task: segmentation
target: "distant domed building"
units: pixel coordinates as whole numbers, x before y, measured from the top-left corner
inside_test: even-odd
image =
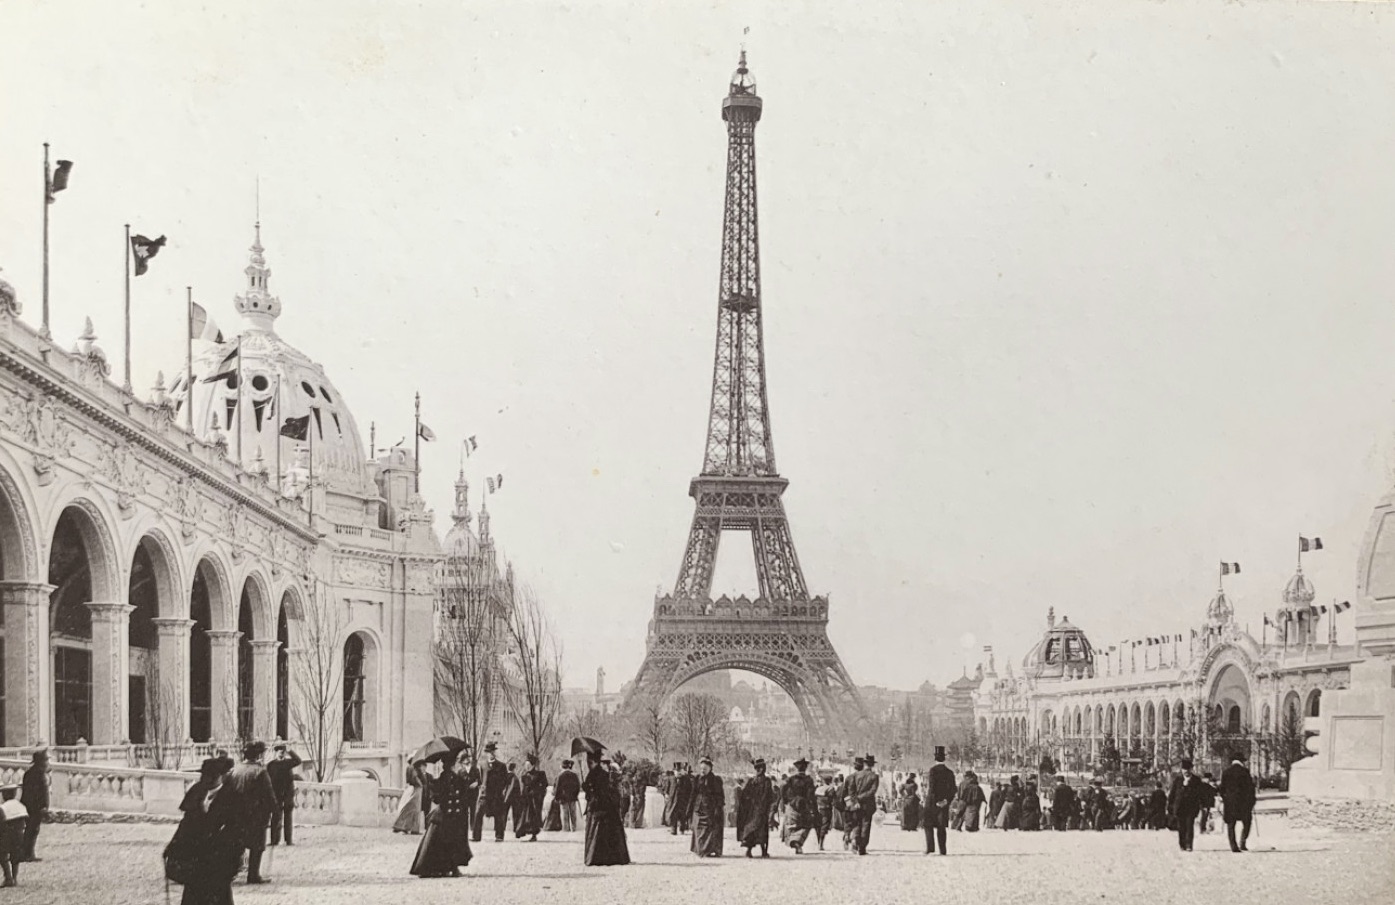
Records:
[[[1043,635],[1021,660],[1022,675],[998,675],[992,664],[950,684],[951,691],[971,698],[980,743],[993,750],[1004,764],[1036,764],[1044,754],[1071,768],[1100,767],[1107,751],[1117,751],[1121,761],[1143,772],[1175,763],[1182,747],[1195,747],[1198,734],[1255,748],[1257,769],[1265,770],[1262,741],[1277,734],[1286,713],[1296,722],[1319,713],[1323,691],[1345,687],[1353,663],[1360,659],[1354,647],[1321,640],[1316,627],[1331,616],[1326,607],[1314,607],[1315,590],[1300,568],[1286,586],[1271,636],[1268,617],[1261,642],[1234,621],[1234,609],[1222,588],[1208,604],[1205,621],[1184,635],[1174,632],[1127,641],[1100,650],[1080,628],[1049,610]]]

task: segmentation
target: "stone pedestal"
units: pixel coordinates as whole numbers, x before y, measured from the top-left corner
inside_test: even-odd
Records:
[[[258,739],[269,740],[276,737],[276,679],[277,653],[281,642],[266,639],[251,641],[253,666],[253,733]]]
[[[355,770],[347,770],[342,773],[337,783],[340,788],[340,824],[350,826],[376,826],[380,824],[377,799],[378,784],[363,771]]]
[[[39,744],[50,737],[52,702],[51,663],[49,649],[49,596],[54,587],[45,583],[2,581],[0,585],[0,605],[4,609],[5,631],[4,680],[5,696],[4,745],[9,746],[27,746]]]
[[[1386,655],[1351,666],[1351,688],[1323,692],[1321,716],[1306,718],[1304,728],[1317,730],[1316,755],[1293,764],[1290,780],[1290,794],[1312,798],[1356,798],[1395,802],[1395,658]]]
[[[664,806],[664,796],[654,787],[647,787],[645,793],[645,802],[644,819],[646,827],[657,827],[661,825]]]
[[[135,609],[131,605],[118,602],[90,602],[86,604],[91,613],[92,643],[91,672],[92,702],[92,744],[111,745],[128,741],[129,729],[129,614]]]
[[[183,773],[152,771],[145,773],[142,781],[145,812],[151,814],[178,815],[182,814],[179,808],[185,793],[185,778]]]
[[[231,741],[237,738],[238,675],[238,641],[243,633],[235,630],[211,630],[206,632],[210,645],[212,739],[221,742]]]
[[[150,725],[160,737],[149,737],[149,743],[165,745],[177,744],[188,737],[190,721],[190,687],[189,664],[190,640],[194,620],[174,617],[158,617],[152,620],[157,629],[157,673],[151,678],[158,683],[158,688],[151,689],[151,701],[161,709]]]

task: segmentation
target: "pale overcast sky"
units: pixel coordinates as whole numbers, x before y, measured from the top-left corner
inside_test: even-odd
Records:
[[[414,389],[440,442],[425,449],[423,488],[445,531],[461,436],[478,435],[474,499],[485,472],[507,475],[491,506],[499,541],[545,598],[566,642],[568,682],[585,685],[603,664],[614,688],[639,666],[654,590],[674,581],[692,511],[686,484],[700,466],[710,384],[725,152],[720,103],[744,39],[766,108],[757,136],[770,404],[788,511],[810,588],[832,595],[831,635],[857,681],[904,687],[953,679],[986,642],[1019,659],[1053,605],[1102,644],[1196,625],[1215,589],[1218,559],[1243,563],[1229,590],[1255,634],[1293,569],[1297,533],[1322,535],[1328,549],[1306,561],[1322,601],[1351,598],[1358,550],[1371,506],[1389,484],[1395,409],[1395,97],[1395,10],[1391,4],[1171,2],[714,3],[360,2],[124,3],[6,0],[0,7],[0,266],[38,322],[42,141],[77,164],[52,213],[54,332],[66,344],[89,314],[120,373],[122,224],[170,242],[135,288],[137,387],[181,367],[184,285],[229,327],[251,236],[255,179],[282,335],[324,364],[365,431],[374,420],[386,445],[410,433]],[[722,562],[721,590],[744,591],[752,569]],[[743,536],[730,536],[723,559],[749,558]]]

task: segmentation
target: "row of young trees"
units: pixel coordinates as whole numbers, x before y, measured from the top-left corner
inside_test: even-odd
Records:
[[[515,585],[511,568],[501,581],[491,558],[477,552],[449,556],[445,562],[433,662],[438,724],[449,734],[460,736],[477,752],[508,723],[528,749],[546,757],[565,739],[561,687],[562,647],[533,588]]]
[[[647,762],[661,765],[670,761],[669,754],[693,764],[704,756],[719,761],[743,761],[750,757],[730,720],[727,705],[718,697],[705,693],[683,693],[666,702],[652,701],[643,702],[628,716],[585,709],[571,713],[565,721],[568,736],[586,736],[600,739],[612,745],[630,745],[643,754]]]

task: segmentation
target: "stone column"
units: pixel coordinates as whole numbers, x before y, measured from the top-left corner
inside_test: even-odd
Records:
[[[253,667],[253,735],[257,738],[268,742],[276,736],[276,677],[277,654],[280,644],[279,640],[251,640]]]
[[[5,635],[4,675],[5,701],[4,741],[7,746],[36,745],[47,739],[50,733],[52,710],[52,686],[49,644],[49,597],[55,586],[40,582],[0,581],[0,604],[4,607]]]
[[[129,615],[135,607],[122,602],[90,602],[85,604],[91,613],[92,643],[91,672],[92,702],[92,745],[111,745],[129,741],[128,721],[129,653]]]
[[[153,690],[156,703],[165,711],[157,716],[157,724],[162,738],[149,738],[151,744],[180,744],[189,737],[190,717],[190,654],[191,632],[195,620],[173,617],[157,617],[152,620],[156,626],[158,635],[158,673],[155,678],[161,687]]]
[[[206,632],[210,642],[211,735],[212,740],[219,742],[231,742],[237,738],[238,676],[238,643],[242,633],[236,630],[211,630]]]

